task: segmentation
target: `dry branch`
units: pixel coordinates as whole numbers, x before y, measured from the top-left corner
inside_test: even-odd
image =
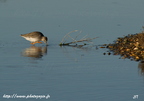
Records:
[[[77,34],[75,38],[71,37],[70,34],[74,32],[78,32],[78,30],[73,30],[75,31],[72,31],[66,34],[63,38],[60,44],[58,45],[61,46],[69,46],[71,44],[76,44],[76,45],[80,42],[88,42],[86,43],[84,43],[83,46],[86,45],[87,45],[87,43],[89,43],[94,39],[98,38],[99,37],[91,38],[85,38],[89,35],[86,35],[82,38],[80,40],[76,40],[77,37],[78,39],[78,37],[81,33],[83,31],[81,31]],[[67,37],[68,38],[70,38],[74,41],[70,42],[66,42]]]

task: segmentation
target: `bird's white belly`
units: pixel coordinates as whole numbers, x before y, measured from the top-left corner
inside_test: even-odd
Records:
[[[38,41],[38,39],[37,38],[25,37],[24,38],[29,41],[34,42]]]

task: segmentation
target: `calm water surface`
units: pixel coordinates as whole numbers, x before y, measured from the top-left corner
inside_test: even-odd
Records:
[[[106,54],[108,50],[104,48],[96,48],[97,45],[111,43],[118,37],[122,37],[130,33],[134,34],[142,31],[142,27],[144,24],[144,16],[143,12],[144,6],[143,7],[144,1],[142,0],[103,0],[54,0],[0,0],[0,64],[0,100],[3,101],[35,101],[37,98],[5,98],[4,95],[9,95],[26,96],[31,94],[34,95],[40,95],[51,96],[48,99],[44,98],[37,100],[48,101],[130,101],[135,100],[140,101],[144,101],[144,88],[143,63],[127,60],[129,59],[119,59],[121,56],[107,55],[103,55],[104,51]],[[59,47],[58,45],[65,34],[74,30],[81,30],[83,35],[87,34],[91,37],[100,37],[93,41],[94,47],[77,48],[75,47]],[[49,46],[47,47],[43,44],[37,44],[34,46],[30,45],[28,41],[19,36],[22,34],[28,33],[33,31],[41,31],[44,35],[49,37]]]

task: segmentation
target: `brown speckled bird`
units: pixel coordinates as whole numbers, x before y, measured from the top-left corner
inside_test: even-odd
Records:
[[[41,32],[37,31],[32,32],[27,34],[21,34],[22,37],[31,42],[31,44],[41,43],[43,43],[39,41],[43,41],[43,42],[47,44],[45,45],[48,45],[47,40],[48,42],[48,38],[44,36]]]

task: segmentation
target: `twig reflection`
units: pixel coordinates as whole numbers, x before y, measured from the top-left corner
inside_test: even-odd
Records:
[[[84,55],[84,53],[82,52],[87,52],[91,50],[94,46],[89,46],[85,45],[87,46],[83,45],[67,45],[69,46],[64,47],[66,46],[61,46],[62,49],[64,54],[65,54],[65,56],[73,61],[77,62],[82,59],[82,58]],[[80,50],[81,50],[83,51],[79,51]],[[72,53],[73,52],[75,53]],[[80,52],[80,53],[79,54],[79,52]]]

